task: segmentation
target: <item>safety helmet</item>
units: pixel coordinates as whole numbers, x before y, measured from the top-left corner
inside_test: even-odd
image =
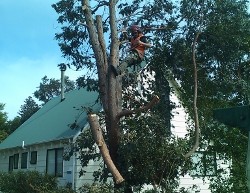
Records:
[[[138,32],[136,31],[141,32],[141,30],[139,26],[137,25],[134,25],[130,26],[131,33],[132,32]]]

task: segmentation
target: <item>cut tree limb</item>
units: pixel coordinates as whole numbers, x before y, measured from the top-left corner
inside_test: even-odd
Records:
[[[157,103],[158,103],[160,99],[159,98],[156,94],[154,97],[147,105],[137,109],[131,110],[124,110],[120,112],[117,116],[117,119],[122,118],[120,117],[131,115],[139,112],[146,111],[151,108]]]
[[[89,114],[88,117],[89,122],[92,133],[94,137],[95,141],[99,148],[102,155],[104,161],[112,175],[116,184],[119,184],[123,182],[124,180],[120,173],[114,164],[109,153],[109,151],[105,142],[102,134],[102,130],[99,123],[98,116],[95,114]]]

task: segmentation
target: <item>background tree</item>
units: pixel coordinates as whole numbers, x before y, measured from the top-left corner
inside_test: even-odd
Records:
[[[24,103],[20,108],[20,109],[18,113],[20,116],[20,120],[21,124],[23,123],[27,120],[36,112],[41,108],[39,106],[31,96],[30,96],[26,99],[25,99]]]
[[[46,75],[42,78],[42,82],[41,82],[39,87],[37,88],[39,89],[34,92],[35,99],[36,97],[37,99],[45,104],[46,103],[54,97],[58,96],[62,93],[60,93],[61,83],[59,79],[55,79],[53,78],[49,79]],[[75,89],[75,85],[74,81],[69,80],[69,77],[65,76],[65,92]]]
[[[8,126],[8,135],[9,135],[15,131],[22,123],[21,124],[21,120],[20,116],[18,116],[14,117],[12,120],[8,120],[7,124]]]
[[[0,142],[4,140],[8,135],[7,119],[7,114],[8,113],[4,112],[4,104],[0,103]]]

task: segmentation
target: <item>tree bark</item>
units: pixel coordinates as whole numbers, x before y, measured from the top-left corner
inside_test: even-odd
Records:
[[[115,77],[113,73],[109,73],[109,87],[108,92],[109,98],[108,96],[109,114],[109,120],[110,126],[108,130],[109,140],[110,154],[114,162],[115,164],[117,159],[117,154],[120,138],[119,120],[116,119],[118,113],[121,111],[120,106],[122,98],[121,97],[121,81],[119,77]],[[116,16],[116,6],[115,8],[117,1],[115,0],[110,0],[109,3],[109,11],[111,38],[110,59],[110,65],[118,66],[119,62],[119,45],[118,34]]]
[[[92,46],[96,61],[97,67],[98,76],[98,80],[100,92],[102,103],[104,106],[104,110],[108,111],[107,110],[106,102],[107,96],[107,71],[108,67],[107,60],[107,55],[105,45],[105,41],[103,35],[103,30],[102,25],[101,16],[97,16],[97,27],[95,27],[94,21],[91,9],[90,10],[89,0],[83,0],[83,4],[82,8],[84,15],[86,19],[86,23],[89,35],[90,41],[90,42]]]

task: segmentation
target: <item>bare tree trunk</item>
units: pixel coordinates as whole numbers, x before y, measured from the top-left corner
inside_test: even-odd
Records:
[[[121,104],[121,84],[120,79],[115,77],[111,72],[110,74],[107,66],[111,64],[117,66],[119,62],[119,44],[117,28],[116,19],[116,15],[115,6],[117,2],[116,0],[110,0],[109,3],[110,24],[111,36],[111,47],[109,59],[107,58],[106,49],[103,33],[102,22],[101,16],[96,16],[97,25],[97,29],[95,26],[93,16],[90,7],[89,0],[83,0],[83,9],[89,34],[90,40],[91,45],[92,45],[97,64],[98,75],[99,81],[100,95],[102,103],[104,108],[106,123],[106,127],[108,135],[108,142],[110,155],[114,163],[116,164],[118,147],[120,138],[119,120],[116,115],[121,111],[121,106],[118,104]]]
[[[119,78],[117,78],[112,74],[110,74],[109,79],[109,87],[108,91],[109,99],[108,106],[109,104],[109,113],[110,127],[108,131],[109,131],[109,141],[110,153],[113,160],[116,164],[117,156],[117,154],[120,138],[119,119],[117,119],[117,114],[121,111],[120,106],[121,100],[121,93],[117,91],[121,91],[121,82]],[[117,0],[110,0],[109,3],[109,12],[111,36],[110,62],[110,66],[111,65],[117,66],[119,63],[119,45],[118,34],[116,16],[116,7]]]

